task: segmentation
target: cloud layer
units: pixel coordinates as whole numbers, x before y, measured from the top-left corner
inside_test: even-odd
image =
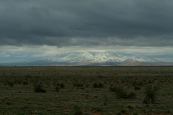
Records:
[[[77,46],[104,46],[109,45],[132,46],[173,46],[173,12],[173,1],[169,0],[112,0],[68,0],[50,0],[52,1],[44,0],[0,0],[0,45],[51,45],[60,47]]]
[[[173,0],[0,0],[0,63],[29,62],[40,60],[46,60],[68,63],[68,62],[86,64],[84,63],[115,62],[120,62],[129,59],[133,59],[138,61],[157,62],[173,62],[173,12]]]

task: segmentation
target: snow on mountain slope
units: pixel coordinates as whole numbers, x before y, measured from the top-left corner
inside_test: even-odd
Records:
[[[127,59],[123,56],[117,55],[107,52],[74,52],[76,53],[72,52],[74,53],[70,53],[66,55],[66,56],[61,59],[62,60],[65,62],[77,62],[83,64],[87,64],[98,63],[113,62],[121,62]]]
[[[151,66],[158,65],[172,65],[169,63],[167,63],[155,61],[153,60],[155,59],[147,57],[138,55],[139,56],[126,54],[121,54],[117,52],[105,51],[77,51],[75,52],[67,52],[60,54],[51,55],[46,57],[43,56],[38,59],[31,61],[25,61],[18,63],[11,63],[14,65],[40,65],[62,66],[70,65],[73,66],[87,65],[100,66],[139,66],[146,65],[148,66],[153,65]],[[10,63],[5,63],[1,65],[10,65]]]

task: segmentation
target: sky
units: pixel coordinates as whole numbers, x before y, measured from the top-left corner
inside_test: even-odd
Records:
[[[171,0],[0,0],[0,63],[29,62],[40,60],[44,60],[60,62],[87,63],[96,63],[109,61],[120,62],[130,59],[147,62],[173,62],[173,1]]]

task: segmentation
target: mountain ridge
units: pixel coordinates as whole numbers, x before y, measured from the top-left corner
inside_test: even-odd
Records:
[[[25,62],[11,63],[1,63],[0,66],[173,66],[173,62],[148,62],[140,61],[132,59],[126,59],[126,60],[119,62],[121,61],[109,61],[103,62],[89,63],[73,62],[60,62],[48,60],[38,60],[29,62]]]

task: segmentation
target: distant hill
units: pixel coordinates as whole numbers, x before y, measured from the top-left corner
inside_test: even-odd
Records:
[[[173,66],[173,62],[144,62],[132,59],[128,59],[120,62],[112,61],[111,61],[92,63],[88,63],[84,62],[86,63],[74,62],[59,62],[47,60],[40,60],[29,62],[12,63],[6,63],[0,64],[0,66]]]
[[[28,61],[28,60],[22,62],[6,63],[0,63],[0,66],[173,66],[173,62],[160,62],[157,60],[151,58],[145,57],[138,57],[131,55],[133,56],[127,56],[116,54],[117,53],[107,52],[73,52],[69,53],[66,53],[63,55],[53,59],[52,60],[48,59],[44,59],[44,57],[40,59],[36,59],[32,61]]]

